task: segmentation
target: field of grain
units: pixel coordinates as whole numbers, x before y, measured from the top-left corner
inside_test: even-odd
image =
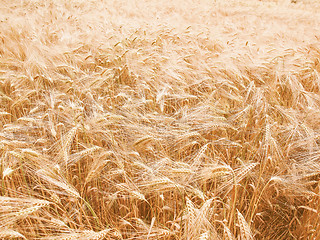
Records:
[[[263,240],[320,239],[320,19],[319,1],[241,0],[171,0],[0,0],[0,239],[85,240],[121,239],[162,240]]]

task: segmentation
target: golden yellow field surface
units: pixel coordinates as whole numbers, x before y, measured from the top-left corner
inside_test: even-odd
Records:
[[[153,0],[0,0],[0,239],[85,240],[121,239],[160,240],[243,240],[264,239],[269,240],[320,239],[320,94],[320,1],[292,1]]]

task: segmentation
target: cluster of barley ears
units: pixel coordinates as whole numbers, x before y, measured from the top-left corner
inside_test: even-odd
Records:
[[[177,0],[173,1],[63,0],[0,0],[0,239],[171,239],[201,240],[208,239],[234,240],[269,239],[320,239],[319,199],[320,163],[320,71],[319,17],[310,3],[282,4],[276,1],[241,1]]]

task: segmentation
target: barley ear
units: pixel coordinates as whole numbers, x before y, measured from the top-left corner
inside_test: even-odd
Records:
[[[240,228],[240,230],[241,240],[253,240],[253,237],[249,226],[242,214],[237,210],[238,220]]]

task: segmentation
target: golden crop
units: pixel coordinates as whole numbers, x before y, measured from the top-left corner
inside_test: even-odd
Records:
[[[319,199],[320,161],[320,28],[319,1],[306,1],[210,0],[0,0],[0,239],[72,239],[102,239],[233,240],[269,239],[274,240],[303,239],[320,239]]]

